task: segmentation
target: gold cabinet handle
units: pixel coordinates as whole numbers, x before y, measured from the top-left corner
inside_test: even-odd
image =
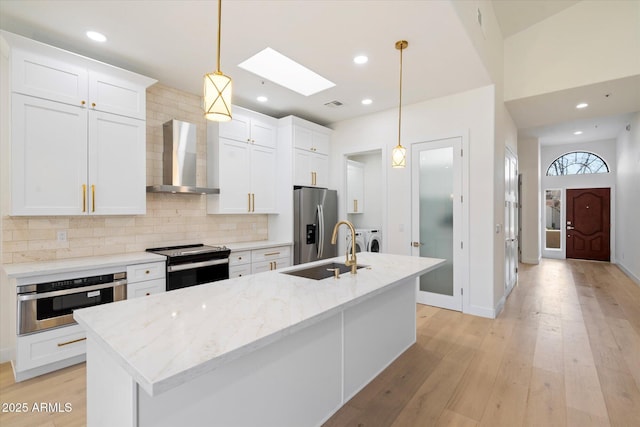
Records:
[[[92,103],[91,106],[95,108],[96,107],[96,103]]]
[[[81,102],[81,106],[82,104],[84,106],[86,103],[85,99],[84,101],[83,99]]]
[[[81,338],[57,344],[58,347],[61,347],[79,342],[86,340],[86,336],[85,338]]]
[[[248,193],[248,212],[251,212],[251,193]]]
[[[82,212],[86,212],[86,184],[82,184],[82,200],[83,198],[82,207]]]
[[[91,185],[92,197],[92,212],[95,212],[95,185]]]
[[[357,199],[354,199],[354,212],[358,212],[358,206]]]
[[[255,212],[255,193],[252,193],[252,208],[251,212]]]
[[[268,253],[264,254],[265,257],[270,256],[275,256],[280,254],[280,252],[271,252],[273,253]]]

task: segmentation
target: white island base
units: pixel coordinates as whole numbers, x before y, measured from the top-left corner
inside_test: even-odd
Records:
[[[87,346],[87,400],[88,426],[138,426],[142,427],[209,426],[286,427],[319,426],[409,347],[416,341],[415,305],[416,301],[416,279],[410,279],[377,295],[228,363],[189,382],[153,397],[139,387],[132,377],[110,357],[89,336]]]

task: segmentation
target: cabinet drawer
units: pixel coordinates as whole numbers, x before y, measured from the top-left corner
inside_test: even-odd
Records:
[[[156,279],[161,279],[165,278],[165,271],[166,267],[164,262],[155,262],[151,263],[147,263],[127,266],[127,280],[129,284],[144,281]]]
[[[36,333],[30,335],[17,337],[16,356],[16,371],[22,371],[42,366],[86,353],[86,333],[78,324],[74,325],[42,332]]]
[[[262,272],[275,270],[287,267],[291,265],[289,258],[280,258],[282,259],[277,259],[270,261],[254,262],[252,265],[252,274],[260,273]]]
[[[231,252],[229,259],[229,264],[230,268],[234,266],[246,264],[251,263],[251,251],[247,250],[248,251]]]
[[[164,278],[158,279],[145,281],[134,283],[128,283],[127,288],[127,299],[130,299],[142,297],[164,292],[166,291],[166,282]]]
[[[265,261],[275,260],[281,258],[290,258],[290,246],[279,246],[277,247],[273,247],[262,249],[252,251],[252,262],[256,263],[260,262]]]
[[[229,269],[229,274],[230,278],[235,278],[250,275],[252,272],[251,264],[243,264],[241,265],[231,266]]]

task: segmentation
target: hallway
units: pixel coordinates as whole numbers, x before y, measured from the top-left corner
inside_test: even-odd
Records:
[[[325,427],[352,426],[510,426],[636,426],[640,416],[640,288],[611,263],[543,259],[539,265],[521,265],[518,284],[507,300],[504,310],[497,319],[491,320],[425,306],[418,306],[418,342],[328,421]]]

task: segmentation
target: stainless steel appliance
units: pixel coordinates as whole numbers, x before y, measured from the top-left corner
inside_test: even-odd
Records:
[[[230,249],[223,246],[209,246],[201,244],[195,244],[193,245],[188,245],[147,249],[147,251],[166,256],[167,257],[166,284],[166,290],[169,291],[186,287],[227,279],[229,278],[229,261]]]
[[[337,246],[330,243],[332,230],[337,221],[337,194],[335,190],[302,187],[294,190],[294,265],[337,256]]]
[[[70,279],[21,286],[17,286],[17,311],[18,335],[22,335],[77,323],[73,320],[73,310],[112,302],[126,299],[126,272]]]
[[[184,194],[219,194],[219,188],[196,187],[196,165],[197,161],[196,138],[197,129],[195,124],[173,119],[163,124],[163,138],[164,142],[163,155],[163,185],[147,186],[147,192],[177,193]]]

